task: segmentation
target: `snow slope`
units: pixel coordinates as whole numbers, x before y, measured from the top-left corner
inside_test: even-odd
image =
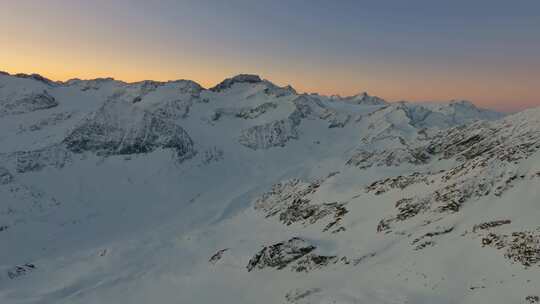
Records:
[[[0,303],[535,303],[540,281],[540,229],[538,225],[540,168],[540,109],[532,109],[506,117],[462,101],[439,104],[389,103],[366,94],[346,98],[299,94],[293,88],[277,86],[254,75],[237,75],[208,90],[191,81],[125,83],[111,79],[77,80],[56,83],[39,76],[0,74],[0,239],[5,247],[0,253]]]

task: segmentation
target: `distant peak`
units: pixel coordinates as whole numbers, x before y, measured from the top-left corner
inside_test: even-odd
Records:
[[[238,83],[258,83],[262,82],[262,80],[258,75],[250,74],[240,74],[230,78],[228,78],[224,80],[220,83],[214,87],[209,90],[211,90],[217,92],[230,88],[233,84]]]
[[[450,105],[461,105],[471,107],[476,107],[471,101],[465,100],[456,100],[454,99],[449,102]]]
[[[230,78],[232,81],[239,82],[255,83],[262,82],[262,80],[259,75],[251,74],[240,74]]]
[[[341,98],[342,100],[350,103],[366,105],[384,105],[388,103],[383,99],[379,97],[370,95],[366,92],[365,91],[358,94],[351,96]]]

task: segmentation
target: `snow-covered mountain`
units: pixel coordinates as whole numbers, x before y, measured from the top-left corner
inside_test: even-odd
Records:
[[[189,80],[127,83],[110,79],[78,80],[54,82],[39,75],[0,75],[0,241],[0,303],[539,303],[540,227],[537,220],[540,215],[540,108],[507,116],[477,107],[463,100],[441,104],[391,103],[364,93],[350,97],[299,94],[291,86],[280,87],[255,75],[237,75],[208,90]]]

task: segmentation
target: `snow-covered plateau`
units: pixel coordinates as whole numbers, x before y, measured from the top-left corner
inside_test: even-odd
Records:
[[[127,83],[109,78],[55,82],[38,75],[0,73],[0,304],[35,303],[230,303],[285,304],[512,303],[540,303],[540,107],[509,115],[479,108],[467,101],[440,103],[389,102],[364,93],[349,97],[300,94],[291,87],[280,87],[255,75],[236,75],[209,89],[187,80],[163,82],[149,81]]]

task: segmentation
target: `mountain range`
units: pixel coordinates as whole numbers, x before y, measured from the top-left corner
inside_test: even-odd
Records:
[[[365,92],[349,97],[302,94],[290,86],[280,87],[256,75],[240,74],[207,89],[190,80],[125,82],[107,78],[55,82],[38,75],[0,73],[0,243],[0,303],[376,303],[540,303],[540,262],[540,107],[509,115],[479,108],[469,101],[458,100],[442,103],[389,102]]]

